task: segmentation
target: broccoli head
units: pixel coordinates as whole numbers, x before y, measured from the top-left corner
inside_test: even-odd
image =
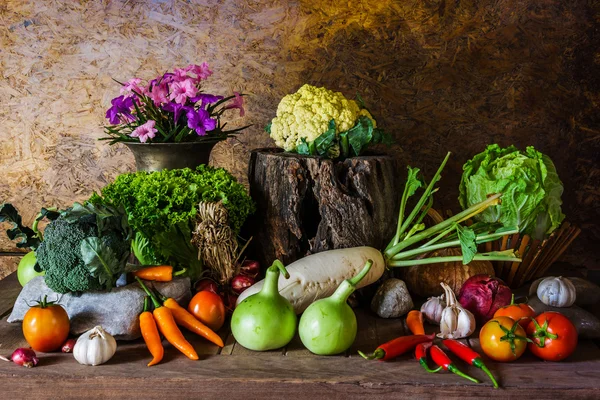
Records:
[[[126,230],[121,229],[120,224],[103,222],[101,226],[103,231],[99,232],[98,218],[110,218],[103,215],[99,216],[94,213],[81,213],[82,207],[78,207],[75,214],[72,208],[62,213],[60,217],[48,225],[44,231],[44,239],[36,251],[36,256],[41,269],[45,271],[45,281],[48,287],[58,293],[79,292],[106,289],[106,279],[99,279],[100,276],[93,267],[94,260],[87,260],[82,253],[82,242],[89,238],[99,238],[101,248],[110,249],[115,256],[116,263],[110,263],[113,267],[111,271],[113,275],[120,275],[125,265],[125,260],[129,254],[130,244],[130,238]]]

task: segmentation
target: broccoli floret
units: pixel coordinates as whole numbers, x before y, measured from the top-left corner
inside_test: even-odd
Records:
[[[123,233],[119,228],[106,230],[99,236],[96,214],[87,214],[79,216],[74,220],[73,216],[68,217],[70,210],[68,211],[47,226],[44,232],[44,239],[36,251],[36,256],[41,269],[45,271],[45,281],[48,287],[58,293],[77,292],[100,290],[104,288],[97,277],[93,276],[82,258],[81,245],[83,240],[89,237],[99,237],[104,245],[112,250],[123,265],[129,253],[130,243],[129,239],[124,238]]]
[[[48,287],[58,293],[79,292],[102,289],[100,283],[90,275],[88,270],[81,259],[80,246],[81,241],[88,237],[97,235],[96,225],[87,216],[74,223],[70,223],[60,217],[47,226],[44,232],[44,239],[36,252],[36,256],[41,269],[45,271],[45,281]]]

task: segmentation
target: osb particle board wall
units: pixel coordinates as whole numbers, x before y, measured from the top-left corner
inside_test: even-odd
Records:
[[[112,78],[125,81],[131,77],[151,78],[172,68],[208,61],[215,72],[206,88],[210,91],[250,93],[246,117],[234,119],[233,124],[255,124],[239,140],[218,145],[211,163],[226,167],[244,181],[249,149],[272,144],[262,128],[273,117],[279,99],[305,82],[337,89],[352,97],[359,90],[383,127],[395,135],[398,145],[390,151],[431,174],[447,150],[455,153],[444,175],[440,199],[445,207],[454,209],[462,163],[489,143],[532,145],[553,157],[566,188],[565,210],[570,219],[585,229],[570,255],[576,262],[584,251],[590,265],[598,262],[594,242],[600,239],[598,154],[600,135],[596,106],[599,100],[600,60],[598,30],[600,16],[597,3],[581,1],[524,0],[520,1],[376,0],[331,1],[237,0],[105,1],[3,0],[0,6],[0,200],[14,202],[29,222],[41,205],[66,206],[102,187],[119,173],[134,170],[133,158],[126,148],[99,143],[106,109],[119,88]]]

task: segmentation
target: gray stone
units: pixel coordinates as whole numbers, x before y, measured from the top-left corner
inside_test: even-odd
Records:
[[[397,318],[402,316],[409,312],[413,307],[414,305],[405,283],[399,279],[392,278],[384,281],[377,291],[371,302],[371,309],[379,316],[383,318]]]
[[[78,335],[98,325],[102,327],[117,339],[122,340],[132,340],[141,337],[138,318],[143,309],[145,293],[136,282],[122,287],[115,288],[110,291],[87,292],[79,294],[69,293],[62,295],[54,292],[46,286],[44,278],[40,276],[33,279],[22,289],[14,305],[13,310],[7,321],[10,323],[22,321],[25,314],[31,304],[47,295],[49,300],[60,299],[59,304],[63,306],[69,315],[71,334]],[[171,297],[184,307],[191,298],[190,282],[189,278],[178,278],[170,282],[144,282],[149,289],[153,288],[166,297]]]

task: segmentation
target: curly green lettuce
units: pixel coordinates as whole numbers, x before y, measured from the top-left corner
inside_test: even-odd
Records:
[[[101,195],[95,194],[90,200],[95,201],[99,199],[124,208],[130,225],[136,233],[133,250],[145,260],[153,260],[158,263],[183,266],[188,269],[188,275],[194,279],[198,277],[202,269],[197,250],[190,242],[193,229],[200,202],[222,201],[228,212],[230,225],[237,235],[248,215],[254,212],[254,204],[243,186],[237,182],[235,178],[224,169],[202,165],[193,170],[188,168],[168,170],[150,173],[146,172],[129,173],[118,176],[115,181],[102,189]]]
[[[475,156],[463,166],[463,173],[459,189],[460,191],[459,200],[463,209],[482,201],[492,194],[503,193],[500,205],[490,207],[474,218],[478,221],[489,223],[499,222],[505,227],[518,227],[520,231],[530,235],[535,239],[542,239],[559,227],[565,217],[561,210],[563,187],[553,163],[550,158],[530,146],[523,152],[512,146],[501,148],[498,144],[488,145],[485,151]]]

